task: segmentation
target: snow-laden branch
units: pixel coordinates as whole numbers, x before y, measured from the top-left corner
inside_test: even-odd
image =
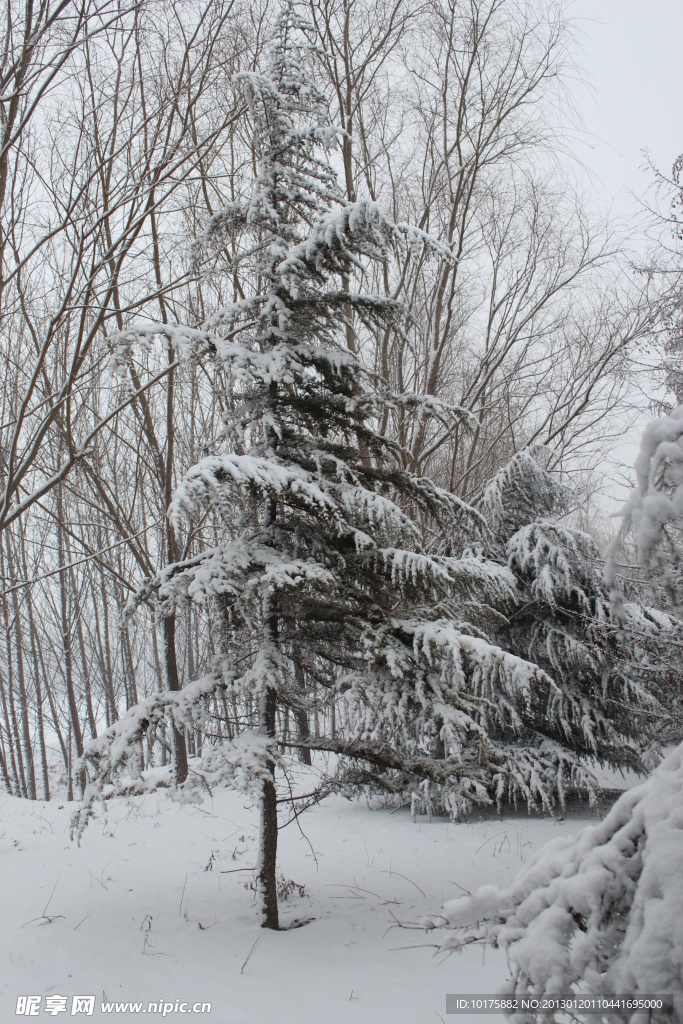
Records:
[[[209,719],[208,701],[231,684],[231,678],[217,671],[185,685],[180,691],[156,693],[142,701],[86,745],[77,770],[85,768],[88,778],[80,807],[73,815],[71,824],[72,834],[80,838],[93,813],[94,803],[120,795],[142,794],[163,787],[175,792],[183,800],[197,800],[217,786],[234,788],[259,799],[263,781],[269,771],[268,762],[278,761],[277,745],[270,738],[248,730],[231,741],[223,741],[213,746],[207,742],[200,767],[196,767],[182,784],[175,785],[171,768],[140,770],[143,739],[153,745],[157,731],[169,718],[179,730],[206,725]],[[280,685],[282,675],[276,651],[262,651],[251,670],[252,693],[271,685]]]
[[[564,994],[579,986],[590,993],[610,995],[673,993],[677,1020],[683,1017],[683,892],[680,881],[683,876],[683,745],[670,755],[646,782],[622,795],[602,823],[583,829],[577,836],[557,838],[542,848],[509,888],[502,890],[487,885],[471,896],[446,902],[441,913],[424,919],[423,926],[436,931],[442,950],[455,950],[475,940],[506,948],[515,969],[511,989],[519,994]]]
[[[505,464],[498,471],[485,487],[481,500],[482,507],[490,514],[495,531],[505,533],[508,524],[512,521],[513,530],[519,523],[520,518],[527,519],[552,512],[566,500],[566,492],[552,475],[540,464],[540,460],[547,452],[543,445],[535,445],[518,452]]]
[[[635,462],[637,484],[622,511],[624,522],[622,532],[608,550],[607,565],[609,581],[613,580],[616,570],[615,559],[622,545],[624,533],[630,528],[634,533],[640,563],[654,574],[653,582],[662,582],[675,604],[680,604],[680,570],[683,558],[680,530],[683,514],[683,406],[678,406],[668,415],[651,422],[644,430],[639,453]]]

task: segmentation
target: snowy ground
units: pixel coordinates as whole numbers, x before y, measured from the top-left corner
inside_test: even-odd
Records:
[[[426,934],[392,927],[394,920],[417,921],[463,890],[509,879],[539,846],[562,831],[574,833],[591,819],[589,811],[557,821],[520,815],[454,824],[443,818],[413,822],[406,811],[375,810],[335,797],[301,817],[305,838],[294,821],[280,833],[280,866],[284,876],[304,887],[304,896],[295,891],[280,907],[284,924],[311,918],[307,925],[276,933],[259,929],[248,873],[234,870],[255,864],[257,813],[244,797],[225,791],[202,807],[179,806],[163,796],[113,802],[86,831],[80,847],[69,841],[69,804],[35,803],[0,796],[0,1021],[14,1019],[17,995],[41,994],[41,1019],[70,1018],[72,995],[97,995],[93,1019],[125,1020],[140,1016],[136,1013],[101,1013],[100,1001],[210,1001],[213,1011],[200,1019],[228,1024],[347,1024],[432,1024],[445,1019],[446,992],[494,993],[506,977],[506,961],[501,953],[472,948],[447,960],[433,958]],[[45,996],[69,996],[68,1011],[51,1018],[45,1014]],[[188,1019],[171,1012],[170,1019]]]

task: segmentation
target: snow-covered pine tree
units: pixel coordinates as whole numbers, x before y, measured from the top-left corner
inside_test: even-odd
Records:
[[[346,203],[337,186],[331,154],[338,133],[329,124],[325,99],[316,86],[307,26],[290,0],[276,19],[267,70],[240,76],[251,116],[258,167],[250,200],[231,204],[213,217],[197,247],[197,259],[206,260],[229,238],[233,252],[229,273],[239,275],[241,295],[197,327],[130,327],[118,339],[116,362],[124,368],[127,347],[165,333],[188,358],[212,359],[222,375],[226,413],[222,436],[205,440],[206,453],[177,488],[172,510],[180,537],[185,519],[211,515],[220,543],[146,581],[137,598],[213,604],[223,623],[223,643],[212,673],[179,691],[149,697],[89,745],[85,755],[90,779],[77,827],[82,830],[96,798],[157,785],[158,772],[139,773],[141,740],[169,713],[180,728],[208,722],[207,702],[219,691],[242,709],[243,731],[231,740],[203,744],[203,762],[194,764],[182,791],[232,785],[258,799],[262,815],[257,877],[264,927],[279,926],[276,886],[277,780],[287,768],[288,750],[328,751],[338,756],[336,786],[370,785],[395,794],[412,794],[417,805],[429,808],[436,801],[454,816],[472,803],[508,793],[548,805],[579,770],[565,743],[572,741],[571,702],[544,669],[492,642],[503,614],[515,608],[515,576],[507,566],[480,553],[490,531],[483,514],[406,469],[407,453],[378,429],[385,410],[425,402],[431,415],[467,422],[466,413],[435,401],[390,394],[347,343],[347,334],[360,341],[365,330],[406,331],[407,311],[383,295],[362,290],[368,265],[389,260],[393,246],[414,247],[441,260],[451,256],[410,226],[393,224],[374,202]],[[311,736],[308,722],[327,707],[337,709],[337,730]],[[553,743],[529,726],[549,716],[556,725]],[[352,267],[361,286],[355,292],[342,286]],[[287,729],[291,715],[298,724],[298,737]]]
[[[534,737],[520,735],[516,742],[552,751],[567,764],[567,777],[580,785],[594,786],[590,771],[591,762],[617,769],[645,770],[641,755],[655,723],[659,723],[662,661],[655,652],[672,639],[672,620],[639,602],[636,594],[628,596],[613,583],[611,589],[605,581],[603,556],[590,535],[571,526],[566,515],[573,498],[543,466],[546,452],[523,450],[501,469],[485,490],[484,505],[488,507],[492,529],[517,582],[517,605],[499,634],[501,645],[537,664],[551,676],[564,696],[562,720],[549,710],[534,722],[529,721]]]

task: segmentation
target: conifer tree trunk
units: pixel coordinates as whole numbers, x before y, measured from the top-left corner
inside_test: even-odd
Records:
[[[271,776],[264,781],[260,812],[260,830],[257,880],[262,903],[261,910],[261,926],[275,930],[279,930],[279,919],[277,895],[276,865],[278,832],[276,791],[274,778],[275,766],[273,761],[269,761],[267,766]],[[269,686],[262,697],[260,723],[262,734],[274,739],[276,732],[276,691]]]
[[[169,373],[166,394],[166,459],[164,463],[158,443],[154,435],[158,461],[160,479],[164,492],[166,523],[166,539],[168,562],[179,561],[180,554],[173,526],[168,516],[173,490],[174,441],[175,435],[174,406],[174,390],[175,376],[172,368]],[[181,689],[177,662],[176,643],[176,612],[174,608],[171,614],[163,618],[164,649],[168,689],[175,692]],[[176,785],[185,781],[188,774],[187,746],[183,730],[179,730],[174,722],[173,726],[174,748],[174,768]],[[157,249],[155,236],[155,253],[158,283],[161,283]],[[168,360],[171,365],[174,358],[172,346],[168,346]],[[165,306],[161,298],[162,321],[167,322]]]
[[[152,644],[153,648],[156,677],[156,688],[157,692],[162,692],[164,687],[163,682],[163,676],[159,652],[157,635],[156,622],[152,619]],[[160,761],[161,766],[166,766],[167,762],[167,751],[168,743],[166,737],[166,724],[164,720],[159,727],[157,739],[161,748]]]
[[[67,776],[67,801],[72,802],[74,798],[72,764],[73,760],[72,755],[72,750],[73,746],[72,735],[73,731],[72,726],[72,720],[70,716],[69,722],[68,745]]]
[[[126,673],[128,677],[126,685],[127,705],[127,710],[138,703],[138,698],[135,671],[132,652],[129,635],[127,627],[124,622],[121,629],[122,647],[122,658]]]
[[[277,816],[277,802],[275,784],[275,763],[269,759],[267,765],[269,776],[264,782],[260,811],[260,829],[257,880],[258,888],[261,898],[261,926],[275,930],[279,929],[276,868],[278,829]],[[276,738],[277,691],[268,685],[261,697],[260,710],[260,732],[271,740]],[[275,647],[278,639],[278,618],[276,609],[271,608],[267,623],[267,632],[270,643]],[[267,518],[267,525],[274,525],[277,513],[277,503],[271,499],[268,503]]]

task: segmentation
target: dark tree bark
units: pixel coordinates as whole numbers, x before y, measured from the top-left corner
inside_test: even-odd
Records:
[[[279,930],[276,869],[278,830],[277,815],[277,803],[274,777],[275,766],[273,761],[268,761],[267,766],[271,776],[264,781],[261,801],[258,870],[258,886],[262,901],[261,914],[261,927]],[[268,686],[262,699],[261,716],[261,733],[273,739],[276,734],[276,691]]]
[[[22,733],[24,765],[25,763],[27,794],[29,799],[36,800],[36,791],[35,770],[28,715],[28,704],[24,666],[22,626],[18,595],[18,591],[15,586],[14,569],[11,548],[11,538],[8,536],[7,553],[7,563],[11,582],[13,589],[12,595],[14,616],[14,628],[16,640],[16,656],[19,705]]]
[[[27,589],[26,597],[33,666],[35,681],[36,707],[36,722],[41,760],[41,769],[44,801],[50,801],[50,795],[47,759],[44,726],[43,703],[43,697],[41,679],[41,667],[38,656],[37,647],[37,637],[33,614],[33,605],[30,585]],[[29,579],[24,532],[22,528],[21,535],[21,550],[22,568],[25,580]]]
[[[3,597],[3,612],[6,637],[7,665],[8,676],[7,681],[7,690],[9,709],[8,732],[11,725],[12,748],[14,752],[14,759],[18,775],[19,790],[22,797],[27,798],[27,790],[21,744],[19,734],[14,697],[12,644],[11,640],[9,612],[6,597]],[[0,543],[0,572],[4,578],[4,558],[2,554],[2,543]]]
[[[47,695],[54,727],[60,746],[65,766],[65,771],[68,771],[68,752],[62,731],[60,725],[57,711],[52,694],[51,687],[45,667],[40,640],[37,634],[35,634],[36,647],[42,671],[42,674],[45,685],[45,691]]]
[[[36,634],[34,621],[30,588],[28,588],[27,599],[27,606],[34,676],[34,683],[36,698],[36,722],[41,760],[41,769],[43,793],[43,799],[49,801],[50,797],[47,759],[44,729],[43,700],[40,666],[36,646]],[[26,568],[24,564],[25,579],[27,577]]]
[[[75,614],[81,661],[83,687],[86,704],[86,713],[91,739],[97,739],[97,733],[91,693],[90,673],[84,640],[82,620],[82,609],[74,570],[70,567],[69,574],[71,589],[75,606]],[[65,535],[66,548],[68,561],[71,562],[71,554],[67,535]]]
[[[95,633],[98,644],[98,659],[105,692],[106,703],[107,726],[118,720],[118,712],[114,692],[108,636],[108,625],[104,582],[101,576],[101,588],[104,604],[103,609],[104,621],[103,625],[106,635],[106,644],[103,644],[99,618],[97,598],[95,592],[94,584],[91,584],[92,604],[95,626]]]
[[[181,689],[177,663],[175,637],[176,616],[175,609],[171,614],[162,618],[163,644],[166,667],[167,686],[170,691],[177,692]],[[183,732],[173,723],[174,751],[174,773],[176,785],[186,781],[188,774],[187,748]]]
[[[309,736],[309,727],[308,716],[304,707],[296,707],[293,711],[297,727],[298,737],[299,741],[305,741]],[[303,669],[298,658],[294,663],[296,681],[303,697],[305,693],[305,679]],[[311,750],[307,747],[303,746],[299,748],[299,757],[301,762],[309,766],[312,764],[311,757]]]
[[[261,926],[275,930],[279,929],[276,868],[278,831],[277,812],[277,801],[275,785],[275,762],[269,758],[266,764],[269,774],[263,784],[260,812],[260,827],[257,884],[261,900]],[[267,686],[261,698],[260,713],[260,733],[274,742],[276,736],[277,691],[273,687]],[[276,645],[278,640],[278,617],[276,608],[270,607],[268,616],[267,631],[271,644]],[[277,503],[273,499],[267,503],[266,524],[271,525],[275,523],[277,512]]]
[[[164,683],[158,646],[156,622],[152,620],[152,636],[154,659],[156,674],[157,691],[162,692],[164,688]],[[161,750],[160,762],[161,766],[167,765],[167,749],[169,746],[166,736],[166,725],[163,721],[159,727],[158,738]]]
[[[69,782],[71,786],[72,743],[75,743],[77,756],[81,757],[83,753],[83,739],[75,693],[73,677],[73,665],[70,621],[68,603],[67,580],[63,524],[64,523],[61,485],[58,489],[58,506],[59,512],[57,524],[58,546],[60,598],[62,641],[64,660],[64,670],[70,717],[69,770]],[[78,780],[82,793],[85,787],[85,771],[81,769]]]
[[[6,789],[9,794],[13,796],[13,791],[10,779],[7,771],[5,759],[3,755],[2,747],[0,743],[0,773]]]

